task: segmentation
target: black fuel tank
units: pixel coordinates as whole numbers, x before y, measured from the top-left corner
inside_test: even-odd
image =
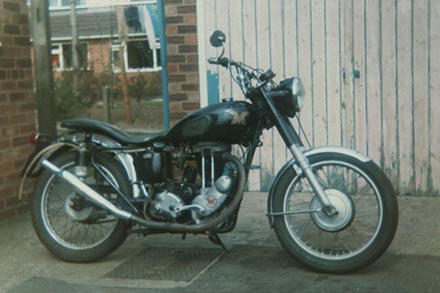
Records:
[[[257,115],[251,104],[241,101],[232,101],[224,103],[214,104],[193,112],[187,115],[172,128],[167,134],[165,140],[171,143],[182,142],[224,142],[233,144],[246,141],[252,128],[251,126],[256,124]]]

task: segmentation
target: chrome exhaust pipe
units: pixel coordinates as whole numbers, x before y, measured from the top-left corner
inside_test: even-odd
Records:
[[[42,161],[42,166],[46,169],[64,180],[75,188],[89,200],[98,206],[108,211],[120,219],[127,220],[148,228],[152,230],[163,231],[173,233],[202,233],[212,228],[226,220],[240,205],[245,186],[246,178],[246,174],[244,168],[239,159],[227,153],[223,155],[223,159],[232,163],[237,167],[238,175],[237,189],[230,205],[223,210],[217,217],[204,220],[194,225],[163,222],[156,222],[143,219],[135,215],[120,209],[91,188],[70,172],[63,170],[46,160]]]
[[[109,211],[117,217],[126,220],[132,220],[134,215],[118,208],[112,203],[106,199],[83,182],[77,177],[71,173],[65,170],[60,169],[55,165],[51,163],[47,160],[42,161],[42,166],[64,180],[75,188],[89,200],[96,205],[108,211]]]

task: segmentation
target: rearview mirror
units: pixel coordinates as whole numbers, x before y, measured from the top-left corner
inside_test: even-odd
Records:
[[[222,31],[218,30],[215,30],[211,35],[210,40],[210,44],[214,47],[222,47],[226,40],[226,36],[225,35]]]

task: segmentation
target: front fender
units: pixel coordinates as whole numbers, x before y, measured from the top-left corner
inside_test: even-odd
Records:
[[[319,147],[310,149],[305,151],[304,154],[307,157],[318,154],[329,154],[333,153],[346,155],[362,162],[368,162],[372,160],[370,158],[354,150],[342,147],[328,146],[324,147]],[[274,191],[278,185],[280,178],[291,168],[295,168],[293,169],[299,168],[296,163],[296,160],[293,158],[286,163],[280,170],[274,180],[271,186],[269,193],[267,206],[268,215],[273,214],[273,201]],[[268,216],[270,226],[273,227],[274,222],[274,218],[272,216]]]

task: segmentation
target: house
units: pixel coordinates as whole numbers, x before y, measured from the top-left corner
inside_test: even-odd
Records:
[[[98,73],[108,70],[119,72],[119,60],[118,53],[120,46],[124,46],[124,60],[126,73],[141,73],[156,72],[161,70],[160,53],[160,46],[158,29],[156,1],[137,1],[133,4],[128,1],[128,5],[120,6],[109,5],[108,1],[93,1],[79,0],[76,7],[76,22],[80,45],[79,52],[79,58],[80,68],[91,70]],[[56,72],[60,72],[72,69],[72,34],[70,0],[50,0],[50,16],[52,43],[52,53],[53,67]],[[122,42],[118,32],[126,27],[127,31],[126,41]],[[118,9],[123,10],[123,16],[118,18]]]

